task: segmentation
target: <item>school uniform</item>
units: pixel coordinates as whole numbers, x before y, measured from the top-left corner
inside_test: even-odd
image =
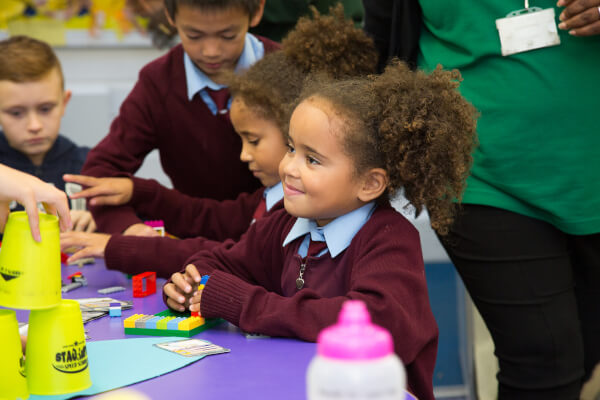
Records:
[[[232,245],[225,244],[211,250],[197,253],[184,264],[194,264],[202,274],[209,274],[210,278],[202,294],[201,313],[206,318],[221,317],[249,332],[260,332],[271,336],[294,337],[315,342],[319,331],[335,322],[343,302],[348,299],[360,299],[366,302],[373,321],[389,330],[394,338],[395,350],[406,366],[409,390],[423,400],[433,399],[432,379],[437,349],[438,329],[430,308],[418,232],[410,222],[388,204],[376,206],[369,204],[327,224],[320,234],[325,238],[327,249],[319,256],[309,256],[303,261],[302,247],[307,247],[306,231],[314,238],[318,233],[311,230],[311,221],[291,216],[283,210],[257,221],[239,241]],[[303,275],[304,284],[300,290],[296,285],[302,262],[306,263]]]
[[[10,167],[37,177],[43,181],[50,183],[61,190],[65,191],[65,183],[62,177],[65,173],[74,174],[79,174],[89,151],[89,147],[78,146],[66,137],[59,135],[53,145],[49,150],[40,166],[34,165],[27,156],[9,145],[3,132],[0,131],[0,163]]]
[[[240,192],[252,192],[261,186],[239,159],[241,143],[227,116],[216,113],[214,102],[206,90],[220,88],[188,60],[181,45],[177,45],[163,56],[146,65],[140,72],[137,83],[122,105],[119,114],[112,123],[109,134],[90,152],[82,171],[84,175],[98,176],[132,176],[150,151],[158,148],[162,167],[176,189],[188,195],[220,200],[235,198]],[[118,233],[130,226],[141,221],[130,206],[115,207],[90,207],[100,232]],[[246,68],[265,54],[280,48],[278,43],[248,34],[242,54],[238,62],[238,68]]]
[[[155,219],[161,219],[164,223],[167,231],[181,239],[157,237],[141,237],[118,234],[112,235],[105,249],[105,260],[107,268],[135,274],[149,270],[156,271],[159,276],[169,278],[171,274],[180,270],[185,260],[199,251],[219,246],[225,240],[237,241],[248,229],[254,218],[261,218],[283,208],[283,189],[281,183],[268,188],[261,188],[253,193],[242,193],[234,200],[225,200],[221,201],[191,197],[172,189],[167,189],[154,180],[134,178],[134,190],[129,204],[141,212],[154,215]],[[265,208],[260,215],[254,215],[262,200]]]

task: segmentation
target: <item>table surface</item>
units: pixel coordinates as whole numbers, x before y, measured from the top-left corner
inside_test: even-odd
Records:
[[[315,344],[292,339],[275,338],[249,339],[236,327],[226,322],[201,333],[193,337],[203,339],[232,350],[231,352],[207,357],[189,365],[162,376],[132,385],[131,387],[146,394],[152,399],[187,398],[192,395],[210,399],[305,399],[305,376],[307,367],[315,352]],[[107,316],[88,322],[85,327],[91,341],[147,336],[124,335],[123,320],[129,316],[138,313],[153,314],[167,309],[159,292],[165,280],[157,279],[157,293],[143,298],[132,298],[131,281],[123,273],[106,269],[103,260],[96,260],[95,264],[81,267],[73,266],[62,266],[62,279],[66,283],[66,277],[80,270],[88,282],[88,286],[79,288],[63,294],[63,298],[111,297],[120,300],[133,300],[133,309],[124,310],[121,318]],[[128,290],[106,295],[99,294],[96,290],[111,286],[124,286]],[[17,310],[17,319],[21,322],[27,322],[29,311]]]

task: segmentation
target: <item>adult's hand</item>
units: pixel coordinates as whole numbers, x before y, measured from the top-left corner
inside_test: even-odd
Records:
[[[587,36],[600,35],[600,0],[559,0],[557,6],[565,8],[559,17],[561,23],[557,26],[561,29],[568,30],[570,35],[577,36]]]
[[[65,231],[71,228],[71,219],[66,194],[53,186],[40,180],[36,177],[8,167],[0,164],[0,230],[3,231],[10,210],[9,207],[10,202],[14,200],[23,205],[28,216],[31,232],[34,239],[39,242],[41,239],[39,228],[39,217],[38,213],[37,202],[42,202],[46,211],[50,214],[58,215],[61,230]]]

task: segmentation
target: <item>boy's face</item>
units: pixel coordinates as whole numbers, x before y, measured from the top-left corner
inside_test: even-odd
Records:
[[[326,107],[321,107],[321,103],[304,101],[293,112],[290,123],[288,146],[288,151],[279,166],[281,180],[283,184],[285,209],[293,216],[315,219],[320,227],[337,218],[365,204],[359,199],[359,193],[364,185],[362,177],[355,176],[353,160],[343,151],[340,135],[342,135],[338,117],[328,113]]]
[[[283,138],[283,134],[275,122],[266,119],[256,114],[253,110],[248,108],[244,102],[238,98],[234,98],[230,111],[230,116],[232,124],[234,128],[242,140],[242,150],[240,156],[241,162],[248,162],[248,167],[255,177],[259,179],[264,186],[269,187],[275,185],[280,181],[278,169],[280,162],[286,153],[286,145]]]
[[[174,21],[167,16],[170,22],[177,30],[184,50],[198,68],[214,81],[218,82],[221,71],[234,69],[243,50],[245,41],[245,36],[249,28],[259,23],[263,11],[258,12],[256,16],[250,18],[243,9],[235,7],[219,10],[205,10],[192,6],[183,4],[178,7]]]
[[[59,133],[61,119],[70,96],[70,92],[63,90],[60,72],[55,68],[40,80],[20,83],[4,80],[0,81],[0,122],[7,140],[11,147],[24,154],[36,165],[40,165],[45,156],[56,140]]]

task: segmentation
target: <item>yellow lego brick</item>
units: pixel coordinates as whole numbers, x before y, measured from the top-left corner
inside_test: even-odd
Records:
[[[204,289],[205,287],[205,285],[204,284],[200,284],[199,286],[198,284],[198,289],[196,290],[200,291]]]
[[[123,321],[124,328],[135,328],[135,321],[140,318],[145,316],[147,315],[141,314],[135,314],[127,318]]]
[[[203,317],[197,317],[193,316],[195,317],[190,317],[184,320],[179,323],[178,328],[180,330],[191,330],[199,326],[203,325],[205,321]]]
[[[175,318],[177,318],[173,316],[169,316],[162,319],[157,322],[157,329],[162,329],[166,330],[167,328],[167,323],[171,320]]]

